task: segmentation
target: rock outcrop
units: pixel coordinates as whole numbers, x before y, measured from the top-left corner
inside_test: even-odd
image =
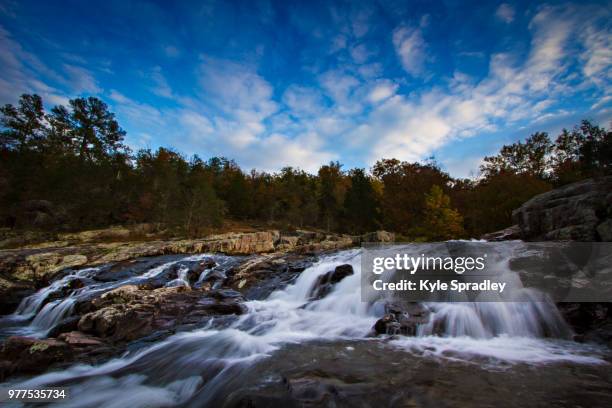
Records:
[[[319,276],[318,277],[310,291],[309,296],[310,300],[318,300],[330,293],[335,285],[347,277],[354,274],[353,267],[348,264],[338,265],[334,270]]]
[[[65,364],[77,361],[93,363],[117,353],[114,349],[100,339],[77,332],[67,332],[55,338],[40,339],[18,336],[9,337],[3,344],[0,350],[0,382],[13,375],[32,374],[44,372],[52,366]]]
[[[535,241],[539,240],[548,241],[562,240],[585,241],[612,241],[612,175],[594,179],[587,179],[558,188],[534,197],[513,212],[513,219],[521,230],[521,239]]]
[[[107,242],[72,245],[69,240],[18,249],[0,250],[0,300],[0,311],[7,313],[12,311],[24,295],[48,284],[59,272],[68,268],[99,265],[108,263],[128,261],[135,258],[176,254],[215,253],[224,253],[230,255],[244,255],[280,252],[292,252],[309,255],[323,251],[336,250],[358,245],[362,242],[391,242],[394,238],[393,234],[381,231],[360,236],[341,235],[307,231],[298,231],[288,234],[282,234],[276,230],[245,233],[232,233],[210,236],[200,239],[133,242]],[[78,233],[84,241],[111,234],[98,231]],[[115,228],[111,235],[116,238],[127,234],[127,230]]]
[[[377,321],[372,329],[372,335],[399,335],[416,336],[418,325],[428,323],[431,315],[430,311],[424,304],[411,302],[407,303],[394,302],[385,304],[385,315]]]
[[[78,322],[79,331],[115,342],[130,341],[143,337],[155,331],[173,329],[180,325],[194,324],[202,321],[203,317],[215,315],[243,314],[246,310],[242,303],[244,299],[240,293],[232,290],[216,290],[212,291],[192,290],[184,286],[159,288],[152,290],[142,289],[134,285],[125,285],[106,293],[86,304],[78,306],[79,311],[88,313],[83,314]]]

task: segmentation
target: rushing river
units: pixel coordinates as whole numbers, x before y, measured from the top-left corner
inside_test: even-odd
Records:
[[[199,329],[181,332],[156,342],[138,343],[122,356],[96,366],[76,364],[67,369],[12,381],[10,385],[25,388],[46,386],[69,387],[71,398],[56,405],[70,407],[128,407],[187,406],[294,406],[478,406],[545,405],[572,406],[579,403],[589,406],[612,406],[612,369],[609,350],[600,346],[581,344],[568,340],[570,331],[554,307],[541,303],[431,303],[432,318],[430,323],[419,328],[417,337],[368,338],[375,321],[383,315],[383,305],[362,302],[360,288],[360,250],[348,250],[325,256],[302,272],[293,283],[273,292],[266,299],[247,301],[248,312],[233,320],[209,318]],[[117,280],[95,279],[98,274],[109,274],[105,267],[74,271],[23,301],[15,314],[4,318],[2,336],[17,334],[44,337],[52,327],[72,314],[74,305],[80,298],[94,296],[122,285],[162,278],[169,268],[199,260],[212,255],[196,255],[188,257],[174,257],[161,264],[135,274],[117,272]],[[356,273],[337,283],[330,294],[319,300],[309,301],[310,291],[318,277],[341,264],[351,264]],[[47,297],[66,287],[76,278],[86,284],[50,301]],[[241,259],[213,255],[221,271],[237,264]],[[167,285],[189,285],[179,268],[178,277],[168,281]],[[444,322],[442,335],[432,335],[434,324]],[[543,332],[555,336],[543,338]]]

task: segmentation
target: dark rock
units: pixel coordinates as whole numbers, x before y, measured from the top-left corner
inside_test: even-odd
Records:
[[[584,342],[593,342],[607,345],[608,347],[612,347],[612,303],[600,303],[594,302],[572,303],[557,303],[558,308],[565,320],[572,328],[576,334],[576,340]]]
[[[402,303],[396,302],[392,302],[385,305],[385,316],[378,320],[373,327],[373,335],[379,335],[383,334],[396,335],[400,334],[410,336],[415,336],[419,325],[428,323],[430,318],[431,312],[425,305],[419,303],[411,302]]]
[[[243,295],[239,292],[231,289],[218,289],[220,290],[215,290],[208,292],[207,296],[220,300],[231,299],[243,299]]]
[[[47,337],[57,337],[63,333],[72,331],[77,330],[79,321],[81,316],[71,316],[69,317],[53,327],[47,334]]]
[[[4,379],[9,376],[16,373],[28,373],[32,374],[41,372],[47,369],[49,365],[62,361],[68,361],[72,359],[70,348],[67,343],[54,339],[38,339],[26,337],[12,336],[6,340],[0,353],[0,360],[5,362],[0,365],[0,378]]]
[[[19,305],[23,298],[31,295],[35,292],[35,288],[31,285],[26,283],[14,283],[13,285],[6,287],[0,288],[0,315],[6,315],[14,312]]]
[[[89,312],[81,317],[78,323],[78,330],[82,332],[115,342],[121,342],[130,341],[144,337],[158,330],[169,330],[180,325],[191,324],[196,324],[204,318],[213,315],[243,314],[247,311],[243,304],[244,298],[241,293],[230,289],[215,290],[208,292],[201,290],[193,290],[185,286],[160,288],[152,290],[146,290],[139,286],[131,285],[125,285],[104,294],[90,302]]]
[[[557,240],[594,241],[609,241],[612,236],[610,229],[612,214],[612,175],[600,178],[584,180],[564,186],[536,196],[525,203],[519,208],[513,211],[513,218],[521,230],[521,237],[526,240],[540,240],[553,241]]]
[[[58,336],[57,339],[64,342],[69,345],[75,347],[96,347],[105,345],[101,339],[90,336],[78,331],[69,331],[71,332],[64,333]]]
[[[344,264],[336,267],[334,271],[330,271],[318,277],[313,286],[310,292],[310,300],[316,300],[324,297],[331,292],[333,286],[348,276],[353,275],[354,273],[352,266],[348,264]]]
[[[292,399],[299,401],[306,404],[321,405],[326,405],[334,401],[339,393],[338,389],[326,379],[312,378],[297,378],[293,379],[287,379],[285,380],[287,387]]]

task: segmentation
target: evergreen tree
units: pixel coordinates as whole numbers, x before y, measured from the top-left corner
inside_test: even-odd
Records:
[[[354,169],[349,172],[350,186],[347,191],[344,203],[344,222],[343,229],[352,233],[363,233],[376,230],[380,227],[378,203],[378,198],[374,189],[372,182],[363,169]]]

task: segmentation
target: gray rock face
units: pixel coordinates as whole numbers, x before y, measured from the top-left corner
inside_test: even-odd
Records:
[[[595,179],[589,179],[567,185],[536,196],[525,203],[513,212],[513,219],[521,231],[521,238],[533,241],[541,240],[548,241],[563,240],[586,241],[610,241],[612,237],[612,175]]]

